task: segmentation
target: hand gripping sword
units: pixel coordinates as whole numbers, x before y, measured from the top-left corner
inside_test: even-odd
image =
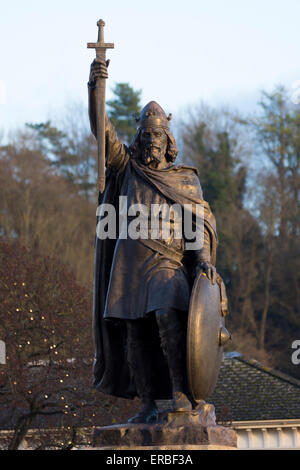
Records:
[[[96,106],[97,128],[98,165],[98,185],[100,193],[103,193],[105,188],[105,93],[106,79],[102,78],[98,78],[96,84]],[[101,19],[97,22],[98,30],[98,42],[94,43],[87,43],[87,47],[96,49],[96,61],[99,60],[106,61],[106,49],[114,48],[114,43],[104,43],[104,31],[105,22]]]

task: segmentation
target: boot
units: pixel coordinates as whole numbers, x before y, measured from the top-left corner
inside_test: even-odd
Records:
[[[138,396],[142,402],[142,407],[140,412],[127,420],[130,423],[150,423],[157,422],[158,416],[158,410],[153,396],[152,387],[152,370],[151,349],[143,337],[139,334],[138,325],[136,324],[132,325],[132,321],[128,331],[128,361],[131,375],[134,381]]]
[[[172,387],[173,398],[172,403],[172,411],[184,411],[191,410],[194,404],[189,392],[187,384],[186,359],[186,349],[185,330],[176,317],[176,312],[175,310],[174,315],[172,311],[164,315],[157,315],[157,321],[159,328],[159,332],[161,340],[161,345],[168,364]]]
[[[152,423],[156,423],[158,418],[158,410],[156,404],[154,400],[148,399],[150,400],[142,400],[143,405],[141,410],[139,413],[128,419],[128,423],[145,423],[149,424]]]

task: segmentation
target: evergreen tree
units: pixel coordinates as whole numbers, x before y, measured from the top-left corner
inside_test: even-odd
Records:
[[[243,198],[245,194],[246,168],[243,164],[240,154],[244,152],[239,142],[240,138],[236,129],[232,128],[233,119],[229,116],[222,116],[222,112],[218,113],[208,109],[202,108],[198,115],[182,125],[181,140],[180,144],[182,148],[184,162],[189,161],[199,169],[201,185],[203,190],[204,198],[208,201],[215,212],[227,212],[232,210],[232,206],[242,208]],[[226,119],[231,122],[229,127],[226,122]]]
[[[51,165],[57,168],[62,175],[76,187],[78,193],[89,200],[93,195],[95,186],[96,164],[96,156],[97,154],[96,143],[87,126],[83,126],[81,122],[71,122],[67,129],[62,130],[55,126],[49,121],[36,124],[27,123],[26,126],[34,132],[35,142],[38,146],[38,150],[47,158]]]
[[[141,101],[141,90],[135,90],[127,83],[118,83],[114,86],[113,91],[115,98],[107,101],[108,109],[108,114],[117,131],[119,138],[123,140],[125,143],[130,144],[131,141],[136,132],[136,126],[135,117],[139,114],[141,106],[140,99]]]

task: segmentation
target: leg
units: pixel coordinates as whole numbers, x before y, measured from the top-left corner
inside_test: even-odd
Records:
[[[142,320],[135,320],[127,321],[127,337],[128,359],[130,369],[136,388],[138,395],[142,402],[142,408],[141,412],[129,419],[128,422],[133,423],[148,423],[157,421],[158,413],[156,405],[153,397],[152,388],[152,372],[153,374],[151,355],[151,335],[149,335],[148,322],[145,318]]]
[[[184,317],[184,313],[175,309],[158,309],[155,313],[160,335],[162,348],[168,364],[172,384],[173,400],[173,407],[174,411],[183,410],[190,410],[194,403],[190,396],[187,383],[186,356],[186,322]]]

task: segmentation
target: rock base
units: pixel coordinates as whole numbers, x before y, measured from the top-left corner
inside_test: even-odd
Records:
[[[118,424],[111,426],[102,427],[95,430],[93,441],[93,447],[98,449],[107,450],[183,450],[236,449],[237,445],[237,439],[235,431],[230,428],[216,425],[214,407],[205,403],[201,403],[194,411],[180,411],[174,412],[167,410],[159,414],[158,422],[154,424]]]

